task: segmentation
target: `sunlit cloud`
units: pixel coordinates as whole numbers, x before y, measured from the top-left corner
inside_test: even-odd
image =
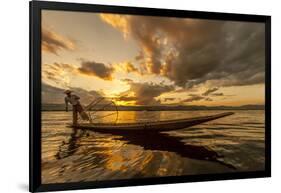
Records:
[[[69,86],[70,86],[71,80],[73,78],[82,78],[82,76],[96,77],[106,81],[111,80],[112,80],[113,67],[108,67],[101,63],[98,63],[86,61],[82,61],[80,65],[81,66],[73,65],[75,64],[60,63],[44,64],[42,70],[42,79],[53,85],[55,84],[60,86],[61,87],[65,88]]]
[[[192,96],[191,94],[189,98],[188,96],[188,98],[181,101],[181,103],[187,103],[195,101],[197,101],[205,99],[205,97],[200,95],[197,95],[193,94]]]
[[[142,74],[139,69],[140,68],[138,68],[130,61],[125,61],[123,62],[115,63],[112,65],[115,71],[117,71],[127,73],[134,73],[138,75],[142,75]]]
[[[59,13],[63,15],[53,24],[53,19],[56,15],[54,11],[45,13],[42,31],[42,51],[49,54],[43,54],[42,61],[42,82],[59,89],[72,88],[80,88],[86,92],[91,91],[101,93],[106,97],[110,97],[119,105],[234,105],[253,103],[264,104],[264,68],[265,64],[264,45],[264,24],[251,22],[240,22],[194,19],[115,14],[79,13],[79,18],[87,15],[84,27],[79,28],[80,24],[75,23],[71,24],[68,13]],[[64,94],[55,96],[55,101],[60,101]],[[88,97],[83,92],[81,97]],[[52,90],[48,89],[45,93]]]
[[[165,93],[175,90],[174,86],[170,85],[158,84],[146,82],[145,83],[135,82],[129,79],[125,80],[124,81],[131,87],[126,91],[119,94],[122,96],[117,97],[118,99],[123,100],[127,100],[133,101],[138,105],[154,105],[161,104],[161,102],[157,97],[164,93]]]
[[[110,66],[106,65],[102,63],[98,63],[94,61],[82,61],[81,66],[77,70],[81,73],[85,75],[91,76],[95,76],[105,80],[112,80],[112,73],[114,72],[114,68]]]
[[[217,91],[219,88],[215,87],[216,88],[211,88],[207,90],[203,93],[202,94],[203,96],[207,96],[212,93]]]
[[[114,27],[121,30],[124,34],[124,38],[125,37],[129,34],[130,27],[129,29],[129,24],[127,19],[131,17],[127,15],[108,14],[100,14],[100,16],[102,19],[103,20]]]
[[[224,93],[212,93],[214,94],[210,94],[213,96],[224,96]]]
[[[143,71],[149,73],[166,76],[177,85],[188,89],[208,82],[214,86],[218,83],[221,86],[236,86],[260,84],[264,83],[264,76],[265,56],[264,51],[265,47],[264,42],[264,37],[265,31],[264,24],[259,23],[237,22],[196,19],[165,18],[159,17],[123,15],[113,14],[101,14],[101,19],[125,35],[135,39],[140,48],[140,52],[135,58],[141,65]]]
[[[42,47],[42,51],[45,52],[51,53],[57,55],[59,55],[58,52],[63,50],[67,50],[71,51],[75,50],[76,46],[73,40],[72,40],[57,33],[51,30],[44,27],[42,29],[42,41],[41,45]]]
[[[44,64],[42,67],[42,79],[47,82],[53,85],[57,85],[63,88],[67,88],[70,84],[70,77],[77,74],[77,68],[75,65],[64,63],[60,63],[54,62],[56,63],[48,64]]]
[[[125,68],[126,66],[126,70],[128,73],[133,72],[138,72],[138,70],[131,62],[127,62]]]
[[[168,97],[166,98],[164,98],[163,101],[166,102],[174,101],[176,98]]]

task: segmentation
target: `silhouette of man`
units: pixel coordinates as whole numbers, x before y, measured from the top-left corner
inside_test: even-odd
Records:
[[[72,107],[73,115],[73,124],[74,126],[77,125],[78,121],[78,113],[79,113],[83,120],[89,120],[89,116],[87,115],[79,101],[80,97],[71,93],[73,92],[70,90],[65,90],[64,93],[66,94],[65,101],[66,108],[65,109],[67,113],[68,111],[68,103],[70,103],[71,104],[73,108]]]

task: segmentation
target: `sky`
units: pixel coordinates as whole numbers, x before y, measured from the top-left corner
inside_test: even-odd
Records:
[[[81,102],[86,104],[98,97],[110,97],[119,105],[177,105],[236,106],[252,104],[264,105],[265,95],[265,23],[225,21],[166,17],[160,17],[97,13],[42,10],[42,38],[41,42],[42,56],[42,103],[60,104],[64,102],[64,89],[70,89],[81,98]]]

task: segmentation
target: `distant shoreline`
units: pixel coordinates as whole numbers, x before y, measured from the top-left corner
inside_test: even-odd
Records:
[[[211,106],[213,107],[207,106],[117,106],[118,111],[188,111],[209,110],[265,110],[265,106],[263,105],[244,105],[242,106]],[[41,107],[41,111],[65,111],[65,105],[63,104],[43,104]],[[91,110],[93,111],[97,110],[102,111],[116,111],[116,106],[109,106],[106,110],[102,110],[102,106],[100,107],[98,106],[94,109]],[[72,110],[71,106],[69,106],[69,110]]]
[[[197,109],[195,110],[117,110],[120,111],[135,111],[139,112],[144,111],[150,111],[148,112],[155,111],[209,111],[224,110],[230,110],[241,111],[245,110],[246,112],[246,110],[253,111],[262,111],[265,109]],[[47,112],[51,111],[60,112],[65,112],[65,110],[41,110],[41,112]],[[113,110],[106,110],[109,111],[115,111]],[[71,110],[67,111],[69,112],[73,111]],[[91,110],[91,112],[94,112],[94,110]],[[101,109],[100,111],[102,111]]]

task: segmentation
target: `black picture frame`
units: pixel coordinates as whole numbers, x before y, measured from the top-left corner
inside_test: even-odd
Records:
[[[76,3],[51,2],[43,1],[31,1],[30,4],[30,72],[30,124],[30,137],[29,150],[30,157],[29,166],[30,170],[29,179],[29,192],[69,190],[81,189],[98,188],[130,186],[190,182],[221,180],[238,179],[250,178],[271,177],[271,17],[266,15],[253,15],[243,14],[223,13],[177,10],[131,7],[84,4]],[[265,43],[266,47],[265,52],[266,59],[265,74],[265,148],[265,171],[243,172],[213,174],[195,175],[151,178],[118,180],[90,182],[60,183],[52,184],[42,184],[41,181],[41,10],[61,10],[91,12],[116,13],[122,14],[177,17],[182,18],[197,18],[222,20],[239,21],[258,22],[265,23]]]

